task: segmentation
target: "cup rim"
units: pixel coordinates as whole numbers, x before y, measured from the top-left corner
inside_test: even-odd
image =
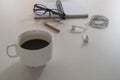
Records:
[[[17,40],[17,44],[21,49],[31,51],[35,51],[42,50],[48,47],[52,44],[53,40],[52,34],[49,32],[45,30],[37,29],[31,29],[33,30],[28,30],[23,32],[18,36]],[[32,31],[39,31],[46,32],[49,36],[50,34],[51,40],[47,46],[42,48],[33,50],[27,49],[21,47],[19,41],[19,37],[25,34],[26,33],[31,32]]]

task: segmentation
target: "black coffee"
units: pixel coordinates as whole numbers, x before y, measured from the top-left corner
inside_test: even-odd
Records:
[[[26,49],[33,50],[40,49],[45,47],[49,45],[50,44],[46,41],[41,39],[31,39],[33,40],[29,40],[25,42],[21,45],[21,47]]]

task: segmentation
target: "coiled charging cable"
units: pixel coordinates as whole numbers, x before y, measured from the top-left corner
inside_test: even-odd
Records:
[[[75,31],[75,28],[80,28],[81,30],[82,28],[81,33],[83,33],[87,30],[89,26],[92,27],[100,29],[105,28],[108,26],[109,22],[108,18],[104,16],[100,15],[95,15],[91,17],[90,21],[86,24],[84,25],[86,26],[82,27],[77,25],[72,25],[72,31],[76,32]]]
[[[108,18],[104,17],[106,16],[98,15],[94,15],[90,20],[89,24],[87,25],[89,26],[100,29],[105,28],[108,26],[109,22]]]
[[[83,27],[75,25],[72,25],[72,29],[71,29],[74,33],[75,31],[76,28],[80,28],[81,29],[80,33],[83,33],[88,29],[88,27],[92,27],[100,29],[106,28],[108,26],[109,22],[108,18],[104,16],[100,15],[96,15],[92,16],[92,17],[88,23],[84,25],[86,26]],[[88,35],[85,35],[83,34],[82,37],[82,38],[84,42],[88,42],[88,38],[89,40]]]

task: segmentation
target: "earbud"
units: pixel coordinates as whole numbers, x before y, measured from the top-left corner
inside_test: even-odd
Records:
[[[84,35],[83,33],[82,38],[82,40],[86,43],[88,43],[89,39],[88,35]]]

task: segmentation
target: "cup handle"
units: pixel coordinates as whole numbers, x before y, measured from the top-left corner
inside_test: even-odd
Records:
[[[9,51],[10,48],[13,47],[14,47],[16,51],[14,52],[17,52],[17,44],[10,44],[12,45],[8,45],[6,49],[7,55],[10,57],[17,57],[18,56],[17,53],[15,55],[11,55]]]

